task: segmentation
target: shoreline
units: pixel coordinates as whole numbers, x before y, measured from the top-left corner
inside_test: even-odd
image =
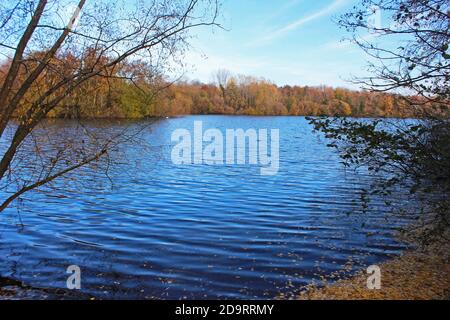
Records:
[[[352,276],[335,281],[319,285],[312,284],[304,287],[304,291],[297,296],[297,300],[446,300],[450,299],[450,252],[446,244],[438,249],[415,250],[405,251],[400,255],[377,265],[381,268],[381,289],[368,290],[367,285],[367,277],[366,270],[360,270]],[[43,299],[53,298],[60,299],[84,299],[80,296],[75,297],[62,290],[51,290],[31,288],[17,281],[1,278],[0,285],[0,300],[15,300],[23,298],[28,299],[32,298]]]
[[[403,252],[400,256],[392,258],[378,265],[381,271],[381,288],[370,290],[367,287],[367,277],[366,270],[360,270],[354,275],[349,278],[344,278],[322,286],[314,285],[306,286],[304,291],[298,296],[298,300],[446,300],[450,299],[450,252],[447,244],[441,247],[437,246],[433,248],[412,250]]]

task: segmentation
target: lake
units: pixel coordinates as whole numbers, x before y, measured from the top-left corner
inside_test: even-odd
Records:
[[[47,288],[46,293],[34,292],[38,297],[52,296],[56,289],[66,289],[67,266],[76,265],[81,269],[81,291],[73,294],[94,296],[99,298],[168,299],[268,299],[280,296],[292,297],[304,286],[352,264],[354,269],[383,261],[406,248],[394,238],[394,230],[405,221],[392,216],[381,200],[376,200],[365,214],[361,210],[359,189],[369,186],[371,178],[362,171],[345,170],[334,150],[327,147],[325,138],[312,132],[312,128],[303,117],[189,116],[160,120],[150,124],[142,133],[143,144],[121,145],[107,175],[93,170],[82,170],[76,180],[66,179],[56,182],[53,189],[29,193],[13,207],[0,214],[0,276],[20,281],[34,288]],[[233,129],[280,129],[279,169],[277,175],[265,176],[260,174],[260,166],[251,165],[174,165],[171,160],[173,130],[181,128],[192,129],[195,121],[203,121],[204,128]],[[54,134],[71,125],[71,121],[57,121],[49,125]],[[101,126],[105,131],[121,129],[122,123],[109,122]]]

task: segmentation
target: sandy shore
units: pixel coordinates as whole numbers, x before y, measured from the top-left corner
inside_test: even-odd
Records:
[[[418,251],[406,252],[401,256],[388,261],[379,265],[381,272],[381,289],[377,290],[369,290],[367,287],[367,280],[368,276],[365,270],[361,271],[352,278],[339,280],[331,284],[322,287],[310,286],[298,297],[302,300],[419,300],[435,300],[450,299],[450,275],[449,254],[448,245],[438,249]]]

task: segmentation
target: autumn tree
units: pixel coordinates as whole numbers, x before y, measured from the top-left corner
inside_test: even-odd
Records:
[[[231,77],[231,72],[225,69],[218,69],[213,76],[215,82],[221,90],[224,108],[225,109],[227,105],[227,90],[228,82],[230,81]]]
[[[101,134],[87,131],[85,127],[80,126],[74,136],[63,143],[57,139],[47,139],[48,146],[39,145],[43,140],[34,138],[34,133],[43,129],[43,120],[64,102],[70,107],[71,101],[76,105],[76,96],[89,95],[95,100],[90,89],[98,87],[106,88],[110,82],[119,79],[138,85],[139,75],[123,72],[123,65],[139,60],[144,61],[150,66],[153,76],[163,74],[165,69],[174,67],[186,47],[190,29],[208,25],[217,25],[218,2],[211,0],[195,0],[101,1],[39,0],[4,0],[0,5],[0,50],[7,60],[4,65],[0,93],[0,136],[2,143],[0,149],[0,182],[4,199],[0,203],[0,211],[5,209],[10,203],[30,190],[43,186],[66,174],[89,164],[97,163],[106,159],[111,148],[124,140],[128,140],[134,133]],[[110,100],[101,102],[108,106]]]

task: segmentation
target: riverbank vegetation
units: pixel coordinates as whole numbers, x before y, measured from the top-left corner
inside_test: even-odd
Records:
[[[172,84],[153,71],[151,66],[141,61],[130,63],[121,63],[111,70],[110,77],[96,76],[86,81],[71,92],[54,108],[48,113],[46,117],[71,119],[88,118],[119,118],[136,119],[140,118],[196,114],[256,115],[331,116],[376,117],[389,117],[404,118],[417,116],[417,106],[413,109],[403,95],[366,91],[355,91],[343,88],[296,86],[279,86],[267,80],[243,75],[235,76],[225,70],[220,70],[214,73],[215,82],[206,84],[195,81],[178,81]],[[89,66],[95,62],[99,54],[92,49],[87,51],[80,59],[69,53],[56,59],[54,63],[75,71],[79,65]],[[421,108],[438,116],[446,115],[448,111],[445,105],[426,101]],[[36,82],[36,86],[44,87],[49,79],[49,75]],[[0,68],[0,78],[9,67],[10,62],[5,62]],[[33,63],[26,67],[20,77],[27,78],[27,70],[32,69]],[[40,53],[33,53],[31,61],[39,60]],[[408,98],[422,101],[419,96]],[[21,111],[17,110],[15,114],[19,115]],[[27,109],[26,103],[21,107]]]

